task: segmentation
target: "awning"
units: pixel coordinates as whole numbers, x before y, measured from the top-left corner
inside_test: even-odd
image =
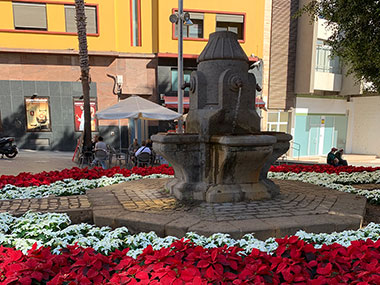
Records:
[[[178,100],[177,101],[177,96],[164,96],[164,103],[167,108],[177,108]],[[263,100],[263,99],[256,97],[255,102],[255,107],[258,108],[265,108],[265,103]],[[183,103],[184,109],[189,109],[189,97],[184,97],[183,99]]]
[[[108,120],[123,119],[129,119],[160,120],[173,120],[181,117],[181,114],[155,103],[149,100],[134,95],[126,99],[122,100],[116,104],[109,107],[101,111],[95,112],[98,119]]]
[[[255,107],[258,108],[265,108],[265,103],[263,99],[256,97],[255,100]]]
[[[164,96],[165,106],[165,107],[169,108],[173,108],[177,109],[178,101],[177,96]],[[189,97],[184,97],[183,99],[183,103],[184,109],[189,109]]]

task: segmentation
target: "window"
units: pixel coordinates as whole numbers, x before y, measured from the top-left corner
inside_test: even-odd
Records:
[[[204,15],[201,13],[192,13],[192,12],[188,14],[190,14],[190,18],[193,23],[193,25],[189,26],[183,25],[183,37],[186,38],[203,38],[203,27]],[[179,23],[175,24],[175,37],[178,38],[178,24]]]
[[[65,16],[66,28],[66,32],[73,33],[77,33],[76,14],[75,6],[73,5],[65,5]],[[85,8],[85,12],[87,19],[87,34],[96,34],[98,33],[97,26],[97,15],[96,6],[86,6]]]
[[[342,72],[341,68],[340,59],[338,56],[334,56],[332,52],[332,48],[326,44],[325,43],[325,42],[321,40],[317,40],[316,51],[316,65],[315,67],[316,71],[321,72],[326,72],[330,73],[341,74]]]
[[[178,91],[178,71],[177,69],[173,69],[171,70],[172,86],[172,91]],[[190,78],[191,76],[192,70],[184,70],[184,82],[190,82]],[[189,88],[187,88],[183,91],[189,91]]]
[[[49,102],[49,98],[45,97],[46,98],[25,98],[26,121],[27,127],[27,131],[44,132],[50,132],[51,130],[50,109]]]
[[[271,112],[271,110],[268,114],[267,129],[268,131],[283,132],[287,132],[288,118],[288,112],[279,111]]]
[[[234,15],[218,14],[220,15],[216,15],[216,31],[229,31],[233,32],[237,34],[239,40],[244,40],[244,16],[242,15]]]
[[[46,6],[45,4],[25,3],[17,2],[13,2],[13,7],[14,25],[15,29],[38,30],[47,30]]]

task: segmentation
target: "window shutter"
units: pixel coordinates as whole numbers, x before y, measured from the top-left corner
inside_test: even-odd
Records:
[[[65,14],[66,28],[66,32],[74,33],[78,32],[77,31],[75,16],[75,6],[71,6],[65,5]]]
[[[14,25],[16,29],[36,29],[47,30],[46,6],[45,4],[21,3],[13,2]]]
[[[243,23],[244,21],[244,16],[242,15],[233,15],[219,14],[217,15],[216,16],[216,21],[219,22],[226,22],[239,23]]]
[[[66,32],[75,33],[77,33],[76,17],[76,13],[75,6],[71,5],[65,5],[66,30]],[[97,18],[96,7],[90,6],[92,7],[85,7],[85,11],[87,24],[87,33],[90,34],[96,34],[97,32]]]
[[[90,34],[96,34],[97,32],[97,22],[96,7],[92,6],[90,7],[85,7],[85,12],[87,19],[87,33]]]
[[[204,14],[202,13],[198,13],[190,12],[189,15],[190,13],[190,17],[191,21],[192,19],[203,20],[204,18]]]

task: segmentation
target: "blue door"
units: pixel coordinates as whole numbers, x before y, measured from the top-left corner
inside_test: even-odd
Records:
[[[308,116],[309,133],[307,134],[309,135],[308,140],[308,150],[307,152],[309,156],[317,155],[319,154],[320,134],[321,121],[321,117],[317,115],[312,115],[314,116]]]

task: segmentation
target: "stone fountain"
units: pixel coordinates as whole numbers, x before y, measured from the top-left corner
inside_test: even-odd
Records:
[[[272,163],[289,149],[290,134],[275,132],[260,132],[260,118],[255,109],[256,77],[248,72],[249,60],[238,42],[237,35],[231,32],[216,32],[211,35],[208,43],[198,59],[198,69],[191,74],[190,87],[190,109],[187,117],[185,134],[158,134],[152,137],[154,151],[166,158],[172,165],[175,171],[175,178],[167,183],[167,187],[176,198],[182,200],[195,200],[218,203],[270,199],[279,194],[279,187],[267,178],[267,173]]]
[[[270,237],[280,237],[293,234],[300,229],[310,232],[330,232],[351,229],[357,229],[361,226],[366,206],[366,198],[296,181],[277,181],[281,188],[268,178],[267,174],[271,164],[289,149],[290,135],[278,132],[260,132],[260,119],[254,109],[255,101],[256,81],[254,76],[248,73],[248,59],[239,44],[235,34],[227,32],[218,32],[210,35],[210,40],[199,58],[198,70],[192,73],[190,88],[190,107],[185,134],[159,134],[153,137],[153,147],[156,152],[163,156],[173,165],[175,172],[175,179],[145,179],[118,184],[92,190],[87,193],[91,206],[93,220],[96,225],[117,227],[126,226],[131,233],[154,231],[160,236],[175,236],[182,238],[188,231],[207,236],[221,232],[230,234],[232,238],[239,238],[249,233],[254,233],[255,237],[264,240]],[[196,203],[187,203],[187,199],[201,201]],[[170,194],[162,191],[165,186],[170,190]]]

